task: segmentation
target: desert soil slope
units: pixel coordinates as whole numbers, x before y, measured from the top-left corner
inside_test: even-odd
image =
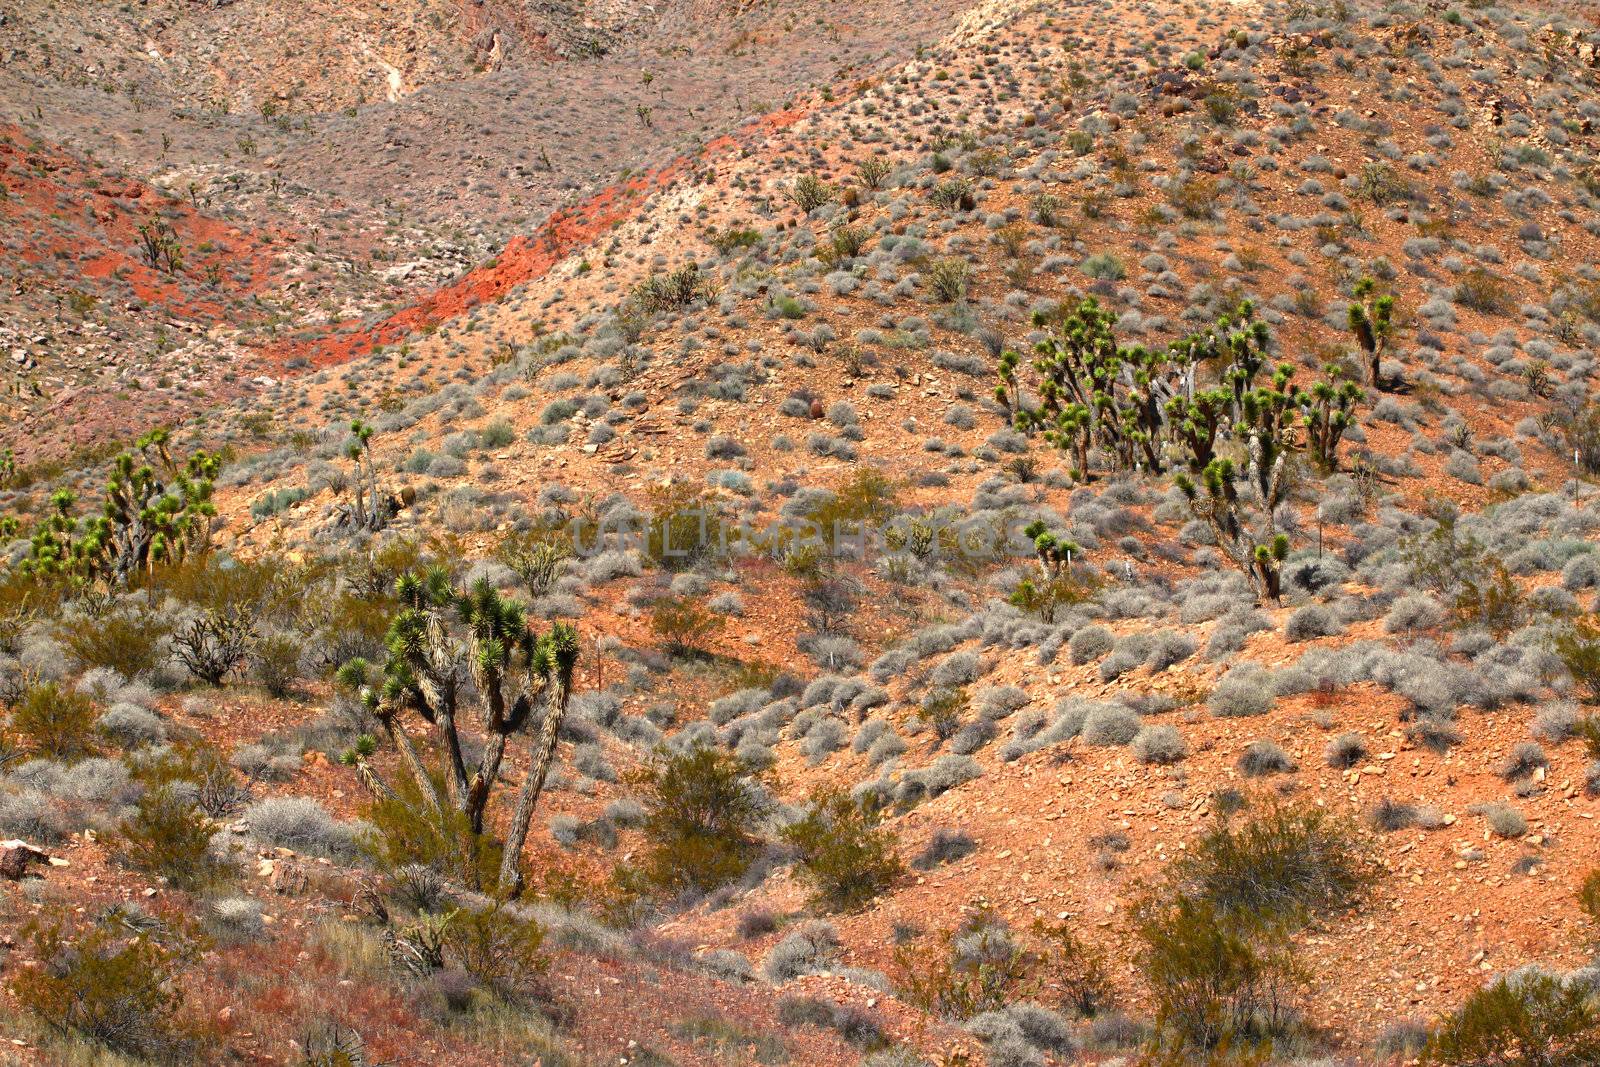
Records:
[[[55,857],[1,886],[0,1027],[17,1062],[804,1064],[1171,1062],[1501,1062],[1447,1045],[1458,1010],[1488,984],[1561,998],[1572,1032],[1526,1046],[1577,1065],[1600,1048],[1600,827],[1600,402],[1594,397],[1600,329],[1600,24],[1587,4],[861,0],[811,4],[260,3],[24,3],[0,19],[0,344],[9,378],[1,511],[16,516],[0,604],[0,833]],[[551,771],[522,853],[529,886],[503,916],[474,877],[403,817],[414,756],[443,779],[455,754],[404,656],[451,635],[463,710],[524,667],[522,635],[571,628],[577,659]],[[99,1029],[42,1003],[36,976],[69,975],[92,932],[184,965],[139,1021]],[[135,448],[169,490],[195,448],[218,459],[160,561],[126,547],[163,517],[106,509],[126,539],[84,550],[116,454]],[[1259,969],[1202,994],[1161,969],[1161,924],[1192,904]],[[860,554],[785,539],[668,553],[662,535],[840,521],[878,533]],[[538,747],[537,713],[511,737],[478,845],[497,850]],[[507,633],[394,581],[431,563],[447,585],[524,605]],[[1073,365],[1103,368],[1081,410],[1051,394]],[[733,785],[674,807],[670,784],[722,768]],[[409,701],[403,738],[362,697],[362,685]],[[1272,865],[1246,869],[1251,832],[1288,834]],[[1234,897],[1196,874],[1236,845]],[[497,741],[462,711],[466,763]],[[55,921],[79,940],[77,957],[26,924]],[[401,641],[408,607],[437,625]],[[1198,1002],[1232,1014],[1219,1042]],[[1182,966],[1228,958],[1207,942]]]

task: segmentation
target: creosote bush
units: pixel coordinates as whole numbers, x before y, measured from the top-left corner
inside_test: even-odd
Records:
[[[661,641],[665,650],[675,655],[686,656],[701,654],[709,641],[726,626],[726,619],[708,610],[695,598],[669,596],[657,601],[652,609],[650,619],[651,630]]]
[[[1169,867],[1169,884],[1145,897],[1135,909],[1137,935],[1142,945],[1140,964],[1156,999],[1157,1045],[1176,1062],[1217,1051],[1267,1047],[1293,1036],[1299,1027],[1295,999],[1301,975],[1293,959],[1289,937],[1304,921],[1351,906],[1375,878],[1375,866],[1352,832],[1317,809],[1278,808],[1237,828],[1222,822]]]
[[[1600,1012],[1593,1003],[1591,992],[1578,982],[1564,982],[1560,977],[1534,969],[1502,977],[1478,991],[1435,1029],[1424,1050],[1424,1062],[1471,1067],[1487,1063],[1512,1067],[1579,1067],[1600,1062]]]
[[[57,635],[77,662],[87,668],[103,667],[115,670],[125,678],[133,679],[156,669],[161,661],[161,642],[172,630],[172,624],[155,612],[126,610],[108,613],[100,616],[84,616],[62,619],[56,627]]]
[[[1031,963],[1025,950],[1016,944],[1002,919],[987,910],[981,909],[968,916],[960,926],[940,934],[929,944],[904,943],[895,949],[895,964],[900,976],[898,986],[901,998],[925,1011],[954,1019],[967,1019],[982,1012],[998,1010],[1017,996],[1029,978]]]
[[[1321,809],[1279,807],[1236,828],[1221,823],[1172,864],[1173,877],[1195,895],[1209,900],[1225,911],[1245,911],[1271,919],[1284,919],[1339,910],[1356,900],[1376,876],[1372,861],[1350,827],[1338,822]]]
[[[801,873],[813,887],[812,905],[828,911],[851,911],[865,906],[889,887],[905,868],[894,850],[895,844],[892,833],[880,825],[873,814],[845,793],[834,791],[819,795],[804,818],[783,830],[783,839],[797,850]]]
[[[98,710],[89,697],[74,690],[65,689],[54,682],[45,682],[29,690],[11,713],[10,728],[20,739],[28,751],[38,757],[68,762],[93,755],[96,749],[95,738]]]
[[[518,914],[502,902],[495,902],[485,907],[460,909],[450,913],[444,932],[443,945],[447,954],[467,973],[503,995],[515,997],[527,993],[531,985],[548,970],[549,958],[542,950],[546,939],[546,930],[536,921]]]
[[[202,944],[181,925],[124,922],[125,916],[112,911],[86,924],[73,917],[55,916],[35,921],[23,930],[30,956],[41,963],[11,975],[11,990],[19,1006],[60,1035],[78,1037],[117,1053],[163,1062],[185,1062],[196,1050],[196,1029],[180,1017],[182,998],[177,985],[184,969],[197,961]]]
[[[690,889],[706,892],[741,876],[750,864],[760,843],[756,829],[764,808],[753,786],[760,772],[736,756],[709,746],[697,746],[685,752],[664,754],[629,778],[640,790],[645,813],[642,828],[647,844],[642,866],[645,879],[656,889],[675,892]]]
[[[175,887],[192,891],[206,888],[226,877],[226,866],[210,854],[209,843],[214,828],[195,802],[172,784],[146,790],[140,798],[132,815],[122,823],[112,842],[112,850],[131,867],[164,878]]]

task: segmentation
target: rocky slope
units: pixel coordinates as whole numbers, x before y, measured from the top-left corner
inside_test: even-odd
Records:
[[[1158,1055],[1146,1039],[1163,1003],[1144,963],[1140,903],[1210,831],[1276,810],[1318,810],[1349,829],[1376,872],[1358,901],[1295,930],[1297,1027],[1261,1055],[1272,1062],[1396,1062],[1488,980],[1534,963],[1592,991],[1594,927],[1577,894],[1595,864],[1600,764],[1580,733],[1593,695],[1557,652],[1561,635],[1594,618],[1600,573],[1594,349],[1600,338],[1597,28],[1584,5],[1003,3],[542,12],[504,3],[440,12],[395,101],[360,103],[372,70],[216,51],[183,37],[188,66],[141,75],[193,140],[153,147],[131,100],[42,117],[19,91],[2,153],[18,380],[16,454],[53,457],[105,429],[204,413],[177,436],[232,452],[217,485],[219,550],[273,568],[307,564],[309,598],[348,594],[367,554],[409,542],[579,628],[576,697],[527,851],[554,956],[536,995],[543,1022],[513,1026],[385,963],[367,899],[382,878],[327,835],[274,838],[258,805],[221,818],[249,860],[232,889],[273,921],[204,963],[217,981],[189,998],[236,1062],[295,1062],[323,1014],[359,1032],[372,1061],[447,1052],[468,1062],[1069,1063]],[[995,389],[1003,351],[1031,351],[1063,309],[1094,296],[1124,343],[1163,347],[1249,302],[1301,383],[1341,364],[1363,387],[1335,469],[1317,469],[1296,436],[1293,486],[1273,518],[1287,539],[1282,598],[1260,597],[1168,475],[1074,463],[1041,435],[1020,433]],[[747,875],[710,892],[630,897],[616,875],[651,853],[639,769],[698,743],[762,766],[768,842],[830,787],[877,804],[908,868],[862,909],[821,915],[791,851],[771,846]],[[221,690],[194,686],[159,645],[144,673],[95,698],[220,745],[260,799],[310,797],[340,821],[372,816],[333,720],[354,712],[319,655],[342,624],[274,606],[270,632],[295,640],[297,700],[271,699],[243,669]],[[758,532],[877,490],[884,512],[982,537],[1038,521],[1072,544],[1088,596],[1049,614],[1015,593],[1041,569],[1027,540],[994,557],[887,541],[830,568],[780,546],[666,562],[625,543],[581,544],[535,589],[506,564],[516,538],[692,503]],[[916,1003],[914,973],[972,915],[1023,945],[1058,921],[1102,952],[1115,1011],[1074,1018],[1063,972],[1042,970],[1007,993],[1061,1014],[961,1017]],[[98,836],[130,802],[26,765],[1,779],[0,832],[20,835],[22,798],[67,809],[48,850],[68,862],[4,903],[19,920],[53,902],[132,900],[200,913],[215,902],[131,871]],[[52,619],[25,617],[5,666],[75,683],[93,664]],[[1364,277],[1395,298],[1395,330],[1374,384],[1348,317]],[[248,113],[191,117],[197,93],[266,91],[310,78],[286,128]],[[413,12],[394,4],[368,19],[313,10],[307,32],[401,47]],[[92,491],[103,469],[82,459],[24,469],[4,501],[27,518],[57,481]],[[371,423],[372,476],[394,511],[378,533],[352,530],[364,469],[349,457],[351,419]],[[153,199],[190,256],[176,276],[138,262],[137,221]],[[0,76],[59,101],[105,96],[39,60]],[[277,10],[242,5],[168,17],[168,44],[194,17],[261,29]],[[144,24],[109,14],[91,62],[111,70]],[[55,56],[80,32],[35,12],[26,49]],[[693,604],[692,647],[674,646],[662,610]],[[212,167],[214,199],[161,195]],[[65,1055],[35,1026],[19,1056]],[[174,584],[158,622],[200,603]],[[219,145],[246,135],[253,153],[218,165]],[[155,597],[90,603],[113,618]],[[75,190],[99,187],[89,210],[61,211]]]

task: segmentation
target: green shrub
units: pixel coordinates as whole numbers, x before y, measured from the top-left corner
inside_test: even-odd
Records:
[[[632,291],[629,302],[647,314],[654,314],[678,311],[710,295],[709,284],[700,276],[697,264],[692,262],[666,274],[652,273]]]
[[[1556,637],[1553,647],[1577,685],[1581,689],[1586,703],[1600,704],[1600,626],[1590,620],[1575,620],[1570,627]],[[1598,750],[1591,754],[1600,759],[1600,726],[1590,727],[1594,732],[1594,747]]]
[[[184,930],[160,926],[155,929],[133,928],[112,912],[79,930],[71,917],[60,916],[34,922],[24,929],[29,955],[42,965],[18,970],[11,976],[11,991],[18,1005],[63,1037],[78,1037],[117,1052],[155,1060],[183,1062],[194,1049],[194,1031],[180,1020],[181,996],[176,983],[184,968],[196,962],[201,945]]]
[[[653,604],[650,621],[652,632],[661,640],[665,650],[674,655],[688,656],[703,652],[705,644],[726,626],[726,620],[721,616],[709,611],[696,598],[667,596]]]
[[[1600,474],[1600,401],[1591,400],[1583,408],[1559,422],[1568,453],[1576,453],[1581,470],[1591,474]],[[1596,286],[1593,290],[1590,318],[1600,321],[1600,286]]]
[[[1209,219],[1216,211],[1220,193],[1216,182],[1201,176],[1195,176],[1173,183],[1168,190],[1168,202],[1187,219]],[[1122,269],[1119,262],[1118,272],[1112,280],[1123,278]],[[1091,275],[1099,278],[1103,275]]]
[[[796,178],[786,191],[787,197],[805,214],[809,214],[817,208],[833,200],[837,192],[832,186],[813,174],[802,174]]]
[[[127,757],[131,777],[152,791],[183,782],[192,789],[200,810],[217,820],[235,811],[248,797],[248,791],[236,783],[231,767],[217,748],[202,740],[198,741],[182,741],[155,749],[147,749]]]
[[[1335,911],[1350,905],[1375,878],[1375,865],[1350,828],[1335,822],[1321,809],[1278,808],[1237,828],[1221,823],[1172,865],[1172,874],[1184,891],[1226,913],[1238,912],[1269,921],[1291,921]]]
[[[1099,593],[1102,582],[1092,574],[1086,572],[1081,575],[1068,573],[1055,578],[1023,578],[1008,598],[1008,602],[1022,611],[1037,615],[1044,623],[1053,623],[1057,614],[1064,609],[1092,600]]]
[[[93,701],[86,695],[63,688],[53,681],[30,688],[12,712],[10,725],[25,747],[35,756],[63,761],[72,761],[95,754],[94,740],[98,711]]]
[[[500,903],[483,909],[457,911],[450,918],[444,933],[445,948],[463,969],[485,985],[507,995],[522,993],[548,968],[549,960],[541,951],[546,932],[536,921],[519,916]]]
[[[1581,884],[1578,894],[1580,908],[1588,918],[1600,929],[1600,866],[1589,873]]]
[[[158,595],[166,594],[203,611],[238,613],[248,610],[257,616],[277,616],[298,609],[305,593],[304,579],[309,572],[289,565],[286,561],[269,557],[251,561],[236,560],[215,554],[208,554],[155,568],[149,583]]]
[[[1459,629],[1483,629],[1502,639],[1522,626],[1528,614],[1526,599],[1520,587],[1499,560],[1490,559],[1486,568],[1465,581],[1451,605],[1454,622]]]
[[[701,562],[720,556],[726,549],[728,534],[716,502],[694,486],[680,482],[670,487],[653,489],[648,496],[650,518],[642,531],[642,553],[656,566],[673,571],[689,569]]]
[[[57,635],[75,659],[86,668],[109,668],[131,680],[155,669],[161,662],[160,642],[171,632],[171,625],[149,612],[117,612],[97,617],[85,616],[61,621],[56,628]]]
[[[756,230],[745,227],[730,227],[723,231],[708,230],[707,239],[720,256],[726,257],[738,250],[755,246],[761,242],[761,236]]]
[[[641,788],[646,813],[642,829],[647,842],[643,863],[643,876],[657,889],[675,891],[687,889],[710,890],[742,875],[749,865],[759,844],[755,831],[763,808],[749,781],[757,772],[740,758],[719,749],[701,746],[685,752],[665,754],[632,777]]]
[[[276,698],[284,698],[290,694],[299,675],[299,664],[302,652],[301,644],[293,638],[282,634],[271,634],[256,642],[252,651],[252,668],[255,678],[270,695]]]
[[[315,600],[305,605],[300,618],[300,632],[316,636],[309,643],[322,669],[335,669],[355,659],[378,657],[383,650],[385,634],[394,610],[393,603],[385,597],[369,598],[351,591],[344,591],[334,597]]]
[[[1465,272],[1456,283],[1454,294],[1455,302],[1462,306],[1486,315],[1506,315],[1513,309],[1512,295],[1506,282],[1499,276],[1479,266]]]
[[[516,437],[515,430],[511,423],[502,417],[491,421],[479,430],[477,436],[477,444],[480,449],[487,449],[502,448],[512,444]]]
[[[880,189],[894,169],[889,162],[875,157],[869,157],[857,164],[857,175],[863,187],[870,190]]]
[[[1210,899],[1181,893],[1151,899],[1140,906],[1136,934],[1142,943],[1139,964],[1154,993],[1159,1040],[1175,1052],[1256,1045],[1289,1035],[1293,1027],[1292,995],[1299,981],[1283,928],[1259,924],[1252,917],[1222,910]]]
[[[496,547],[496,557],[518,576],[530,596],[537,598],[547,594],[560,574],[563,563],[571,556],[571,547],[558,533],[548,530],[539,530],[529,533],[508,533]]]
[[[832,490],[830,494],[806,513],[805,519],[815,526],[818,535],[830,553],[839,551],[875,527],[883,527],[898,511],[899,484],[872,467],[862,467]]]
[[[871,235],[865,228],[841,225],[833,229],[830,241],[822,250],[824,260],[831,263],[837,263],[853,259],[861,254]]]
[[[1473,994],[1459,1010],[1439,1024],[1424,1050],[1424,1062],[1475,1067],[1492,1064],[1501,1067],[1585,1067],[1600,1061],[1600,1014],[1590,1002],[1589,992],[1580,983],[1566,983],[1554,975],[1534,972],[1500,979]]]
[[[1369,163],[1364,166],[1359,177],[1359,195],[1380,207],[1413,199],[1416,194],[1411,182],[1396,172],[1393,167],[1383,163]]]
[[[965,260],[957,258],[945,258],[937,261],[929,268],[928,279],[930,290],[937,299],[944,303],[957,303],[965,299],[971,274],[971,267]]]
[[[820,794],[805,817],[784,830],[782,838],[797,849],[802,875],[813,887],[812,905],[829,911],[852,911],[864,907],[884,891],[905,871],[896,852],[893,834],[879,825],[876,817],[844,792],[830,791]]]
[[[1349,829],[1332,821],[1321,809],[1275,809],[1236,829],[1223,822],[1171,865],[1171,884],[1145,898],[1136,908],[1136,933],[1143,945],[1139,961],[1157,1003],[1158,1043],[1179,1062],[1194,1052],[1272,1046],[1299,1031],[1294,999],[1303,977],[1293,961],[1290,934],[1308,919],[1350,906],[1375,877],[1375,865]]]
[[[970,211],[977,205],[971,183],[963,178],[952,178],[941,182],[932,189],[930,199],[939,207],[952,211],[958,210]]]
[[[1080,939],[1066,922],[1046,923],[1043,919],[1034,921],[1031,933],[1043,947],[1037,953],[1039,979],[1058,999],[1062,1007],[1081,1017],[1096,1017],[1114,1005],[1115,993],[1110,978],[1106,958],[1100,950]]]
[[[997,1010],[1027,994],[1033,961],[1029,954],[1013,942],[1002,920],[984,908],[971,914],[960,926],[940,934],[931,945],[901,944],[893,954],[899,977],[896,988],[900,998],[930,1013],[962,1020],[986,1011]]]
[[[393,786],[396,796],[379,798],[364,814],[372,829],[358,840],[358,846],[381,870],[394,871],[415,864],[438,871],[469,885],[494,885],[503,859],[503,848],[491,835],[473,833],[469,815],[442,804],[436,813],[425,803],[417,784],[410,778],[397,776]],[[436,796],[443,792],[443,780],[434,775]]]
[[[961,688],[948,688],[931,691],[916,709],[917,718],[932,730],[938,742],[948,741],[963,726],[963,714],[970,702],[966,690]]]
[[[146,790],[139,800],[132,815],[122,822],[110,845],[113,852],[130,867],[164,879],[179,889],[194,891],[209,887],[226,877],[226,866],[211,855],[208,848],[213,831],[211,823],[195,803],[170,784]]]

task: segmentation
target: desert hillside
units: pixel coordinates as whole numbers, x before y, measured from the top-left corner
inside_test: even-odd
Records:
[[[536,4],[520,1],[21,3],[0,16],[0,348],[8,358],[0,533],[0,1062],[567,1065],[1590,1064],[1600,1058],[1600,157],[1600,20],[1585,3],[1133,2]]]

